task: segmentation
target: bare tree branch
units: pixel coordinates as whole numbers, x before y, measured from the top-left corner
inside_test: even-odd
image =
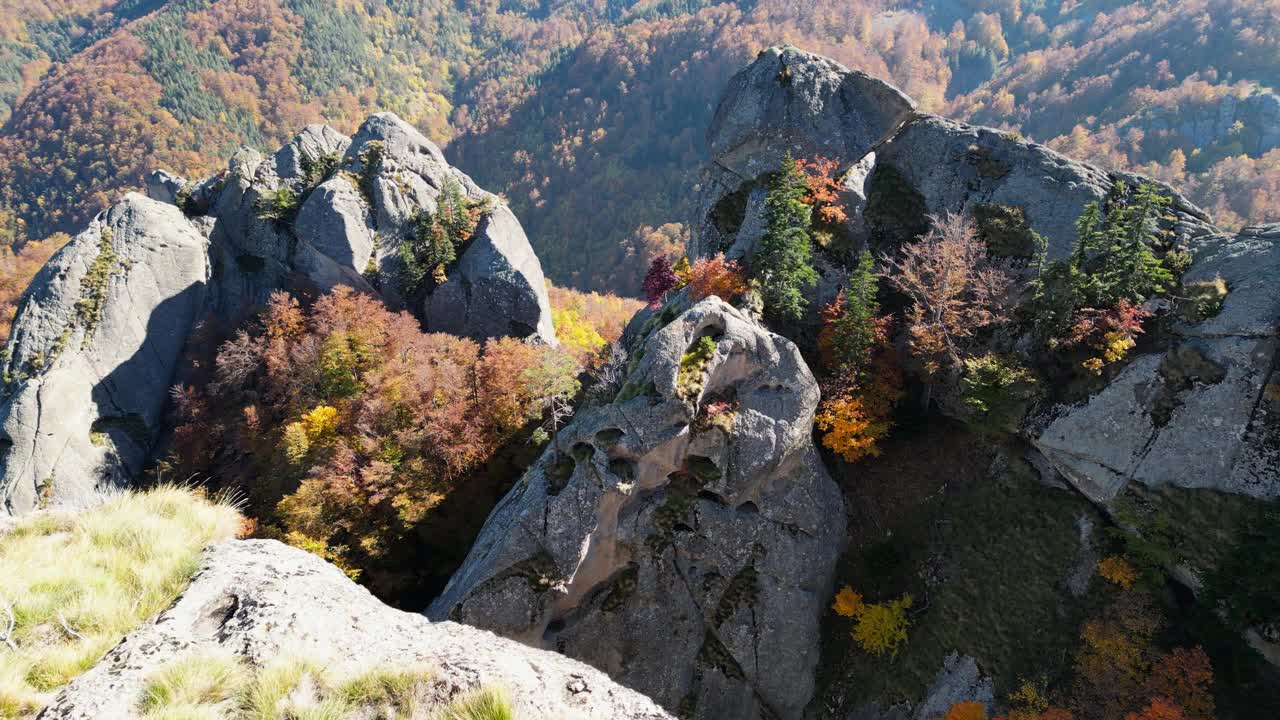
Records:
[[[61,610],[58,610],[57,616],[63,630],[70,637],[78,640],[82,640],[86,639],[82,635],[72,628],[66,619]]]

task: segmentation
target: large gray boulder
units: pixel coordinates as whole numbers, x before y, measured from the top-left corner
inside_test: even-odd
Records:
[[[347,152],[346,162],[371,187],[374,225],[385,247],[381,258],[393,271],[396,265],[394,244],[413,231],[414,220],[421,212],[435,213],[438,200],[447,183],[456,183],[468,201],[484,204],[488,208],[454,266],[447,269],[448,281],[428,290],[419,309],[428,329],[480,339],[513,336],[552,344],[557,343],[542,268],[517,218],[498,197],[479,188],[467,175],[448,165],[439,149],[411,126],[388,112],[371,116],[356,134]]]
[[[1213,489],[1272,499],[1280,497],[1280,297],[1274,282],[1280,275],[1280,225],[1246,229],[1237,235],[1213,235],[1197,243],[1193,265],[1184,278],[1184,285],[1224,281],[1229,291],[1216,315],[1196,323],[1175,323],[1168,351],[1138,356],[1102,390],[1077,406],[1052,408],[1033,431],[1033,442],[1063,475],[1095,501],[1109,502],[1132,480],[1152,487],[1168,484],[1180,487]]]
[[[1045,147],[994,129],[973,126],[926,114],[910,122],[876,150],[875,166],[867,180],[867,204],[862,208],[872,237],[885,236],[898,242],[910,238],[904,232],[913,222],[923,224],[919,214],[962,213],[977,217],[981,229],[984,212],[1011,212],[1023,232],[1034,231],[1046,239],[1050,258],[1066,257],[1074,246],[1076,220],[1088,203],[1105,200],[1116,184],[1134,186],[1148,179],[1129,174],[1109,173],[1067,157]],[[1205,214],[1174,190],[1162,185],[1162,192],[1172,198],[1173,227],[1182,243],[1214,231]],[[1031,253],[1029,247],[1003,249],[1006,253],[1025,256]]]
[[[734,76],[723,94],[707,134],[709,150],[717,165],[746,179],[777,170],[787,153],[799,159],[818,155],[834,158],[859,158],[890,135],[916,109],[913,101],[892,85],[821,56],[810,54],[789,45],[764,49],[753,63]]]
[[[635,366],[614,402],[582,411],[492,513],[468,557],[428,614],[476,625],[536,647],[552,648],[587,662],[685,716],[704,718],[798,718],[811,696],[818,649],[818,619],[826,603],[845,524],[840,493],[821,464],[810,433],[820,390],[794,345],[713,296],[663,324],[663,315],[654,315],[635,347]],[[714,349],[700,359],[694,349],[702,338],[712,338]]]
[[[270,540],[224,542],[207,549],[199,572],[176,603],[152,622],[132,632],[93,667],[64,688],[39,717],[50,720],[128,720],[136,717],[148,679],[172,661],[225,652],[257,669],[276,661],[305,660],[336,678],[350,678],[377,666],[421,667],[433,674],[425,705],[444,704],[456,695],[481,687],[505,687],[517,718],[580,718],[596,720],[669,720],[673,717],[642,695],[617,685],[601,672],[555,653],[532,649],[481,630],[448,622],[432,623],[420,615],[399,611],[382,604],[335,567],[306,552]]]
[[[0,403],[0,442],[4,446],[0,480],[3,513],[23,513],[43,504],[81,504],[93,496],[95,488],[129,484],[140,472],[161,424],[168,391],[186,339],[204,304],[208,271],[205,237],[176,207],[132,194],[94,219],[89,228],[52,257],[35,278],[24,297],[6,349],[4,395]]]
[[[556,340],[549,302],[539,261],[513,213],[504,205],[496,205],[477,227],[475,237],[459,259],[447,281],[434,289],[424,300],[422,314],[429,330],[476,337],[534,337],[553,344]]]

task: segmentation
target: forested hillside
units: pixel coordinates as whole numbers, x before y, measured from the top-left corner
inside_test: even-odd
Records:
[[[392,109],[448,148],[445,152],[480,183],[504,192],[526,228],[553,281],[636,296],[641,268],[683,243],[713,101],[731,73],[767,45],[792,41],[897,84],[927,109],[1001,127],[1114,168],[1137,169],[1173,182],[1229,225],[1238,225],[1280,216],[1280,100],[1264,91],[1279,68],[1280,4],[1273,0],[1164,2],[993,0],[811,2],[672,0],[569,0],[554,3],[432,0],[172,0],[45,2],[2,0],[0,27],[0,201],[12,215],[9,234],[32,239],[72,229],[159,165],[191,176],[212,172],[239,143],[272,148],[306,122],[324,121],[347,133],[372,109]]]

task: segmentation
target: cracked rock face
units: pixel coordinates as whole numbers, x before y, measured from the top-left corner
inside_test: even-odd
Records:
[[[536,647],[555,649],[605,671],[621,683],[654,697],[670,710],[698,718],[798,718],[811,695],[818,648],[818,623],[845,530],[841,496],[822,466],[811,440],[812,419],[819,397],[817,385],[793,344],[716,298],[708,298],[673,319],[655,315],[635,345],[634,368],[613,404],[582,411],[492,513],[469,556],[428,614],[484,627]]]
[[[177,602],[154,621],[131,633],[96,665],[65,687],[40,717],[63,720],[125,720],[138,717],[138,707],[148,678],[172,661],[217,651],[227,652],[256,668],[279,660],[304,659],[322,667],[334,678],[349,678],[377,666],[422,667],[432,673],[428,702],[446,703],[454,696],[480,687],[501,686],[507,689],[517,718],[589,718],[593,720],[671,720],[671,716],[646,697],[618,685],[597,670],[554,653],[532,649],[481,630],[448,622],[432,623],[422,617],[385,606],[333,566],[308,553],[270,540],[220,542],[206,551],[200,571]]]
[[[342,284],[404,304],[396,289],[397,247],[421,212],[433,212],[446,180],[456,181],[470,200],[488,200],[492,207],[443,283],[417,308],[428,329],[478,338],[513,336],[554,344],[555,335],[541,267],[516,218],[507,207],[446,162],[438,148],[397,116],[383,113],[369,117],[353,140],[324,125],[310,125],[271,157],[243,147],[219,175],[195,183],[158,171],[147,185],[154,199],[131,195],[101,215],[38,274],[19,308],[5,361],[6,377],[0,404],[0,514],[18,514],[46,504],[82,504],[94,487],[127,485],[137,477],[153,448],[184,344],[195,323],[210,315],[234,326],[285,286],[323,292]],[[263,210],[291,192],[295,202],[276,219]],[[377,167],[364,167],[376,146]]]
[[[95,487],[126,484],[141,469],[163,416],[164,404],[187,334],[204,304],[208,274],[205,237],[177,208],[133,194],[95,219],[90,227],[57,253],[36,276],[22,302],[7,346],[5,395],[0,403],[0,443],[4,452],[0,494],[6,514],[22,513],[43,504],[81,504],[89,500]]]
[[[1176,324],[1168,352],[1137,357],[1102,391],[1079,406],[1055,409],[1033,441],[1069,480],[1097,502],[1113,499],[1128,482],[1221,490],[1264,498],[1280,498],[1280,295],[1275,288],[1275,278],[1280,275],[1280,225],[1247,229],[1236,236],[1217,235],[1201,240],[1183,284],[1223,280],[1229,290],[1218,313],[1200,322]]]

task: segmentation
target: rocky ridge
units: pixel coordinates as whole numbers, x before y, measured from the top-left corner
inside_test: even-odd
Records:
[[[0,402],[0,498],[0,512],[14,514],[47,504],[79,504],[93,486],[125,486],[141,471],[157,440],[169,387],[174,381],[185,342],[198,323],[213,316],[233,326],[278,289],[287,287],[318,293],[342,284],[385,297],[393,305],[410,305],[429,330],[479,338],[513,336],[550,344],[556,341],[541,267],[518,222],[506,206],[447,163],[438,148],[396,115],[372,115],[351,139],[324,125],[309,126],[270,158],[245,147],[234,155],[224,173],[193,183],[160,171],[147,186],[154,199],[133,193],[104,213],[46,264],[25,294],[6,349],[4,397]],[[412,294],[400,285],[398,246],[424,214],[436,213],[438,197],[453,182],[468,202],[486,209],[444,281]]]
[[[767,49],[732,81],[707,136],[713,157],[704,170],[692,251],[747,258],[762,233],[766,182],[787,154],[797,158],[828,157],[840,163],[850,211],[844,252],[818,251],[816,264],[822,277],[810,300],[811,318],[836,296],[853,250],[889,251],[926,230],[928,214],[961,213],[971,216],[994,253],[1013,259],[1025,280],[1031,276],[1032,231],[1045,239],[1049,259],[1066,257],[1075,243],[1074,223],[1088,203],[1105,200],[1118,185],[1132,187],[1149,180],[1129,173],[1106,172],[1010,134],[919,112],[911,100],[887,84],[790,46]],[[1175,245],[1190,252],[1193,263],[1182,279],[1184,289],[1224,281],[1229,291],[1216,315],[1199,322],[1176,320],[1167,342],[1157,352],[1137,357],[1099,392],[1079,405],[1046,408],[1022,429],[1055,469],[1092,500],[1109,502],[1128,481],[1212,488],[1260,497],[1280,496],[1280,407],[1276,403],[1277,336],[1280,332],[1280,299],[1264,278],[1280,273],[1280,244],[1275,227],[1251,228],[1236,235],[1220,232],[1205,214],[1171,188],[1159,186],[1172,203],[1165,222]]]

